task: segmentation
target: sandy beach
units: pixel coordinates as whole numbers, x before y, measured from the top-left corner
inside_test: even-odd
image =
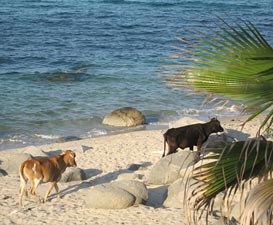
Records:
[[[30,146],[23,148],[0,151],[0,160],[3,162],[12,154],[15,158],[17,153],[27,153],[36,150],[41,150],[45,152],[52,152],[60,150],[71,149],[77,153],[76,161],[79,167],[86,172],[87,179],[83,181],[76,181],[65,183],[59,183],[61,198],[59,199],[54,195],[55,191],[53,190],[48,202],[39,204],[32,199],[24,198],[24,207],[19,209],[18,205],[19,173],[9,174],[0,178],[0,218],[1,224],[137,224],[183,224],[187,224],[181,208],[163,207],[159,187],[147,185],[149,193],[149,199],[145,205],[140,205],[118,210],[92,209],[85,207],[86,189],[96,185],[110,182],[121,179],[133,179],[144,182],[152,167],[161,158],[163,150],[163,139],[162,135],[166,130],[144,130],[108,136],[104,136],[75,141],[38,146]],[[259,118],[247,124],[241,132],[241,125],[246,117],[237,117],[235,118],[218,118],[228,134],[239,139],[244,139],[255,136],[259,125],[261,121]],[[129,173],[127,168],[133,164],[138,164],[142,165],[142,169]],[[37,194],[43,195],[49,184],[43,184],[38,187]],[[185,117],[169,125],[171,126],[178,126],[185,125]],[[219,224],[218,218],[210,218],[210,224]]]

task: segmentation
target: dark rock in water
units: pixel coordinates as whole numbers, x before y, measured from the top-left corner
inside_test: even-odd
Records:
[[[102,122],[103,124],[112,126],[121,127],[130,127],[145,124],[146,122],[145,116],[139,111],[137,109],[130,107],[123,107],[125,108],[121,108],[114,111],[105,116]]]
[[[81,138],[76,136],[67,136],[65,137],[61,137],[56,140],[57,143],[61,143],[70,141],[81,140]]]
[[[57,72],[59,73],[51,74],[52,75],[47,77],[48,81],[55,82],[61,82],[70,81],[71,79],[70,74],[63,72]]]
[[[55,71],[51,73],[48,73],[44,74],[46,80],[50,81],[51,82],[71,82],[76,81],[74,82],[86,80],[84,79],[88,77],[87,69],[85,68],[75,68],[69,71]]]

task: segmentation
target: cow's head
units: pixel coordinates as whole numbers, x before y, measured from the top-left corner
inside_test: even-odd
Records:
[[[210,129],[212,133],[223,132],[224,130],[222,126],[220,125],[220,121],[216,118],[212,118],[210,122],[209,123]]]
[[[68,167],[76,167],[77,165],[75,160],[76,154],[71,150],[67,150],[65,151],[61,154],[65,156],[64,157],[66,163]]]

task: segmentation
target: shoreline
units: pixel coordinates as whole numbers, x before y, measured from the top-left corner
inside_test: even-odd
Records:
[[[96,127],[92,128],[87,132],[85,128],[83,133],[81,134],[77,131],[75,136],[73,133],[68,133],[64,135],[57,134],[51,133],[53,134],[18,134],[13,137],[7,137],[6,140],[3,137],[1,141],[0,152],[13,149],[22,148],[29,146],[39,146],[57,143],[63,143],[78,140],[83,140],[91,138],[95,138],[104,136],[108,136],[125,133],[147,130],[160,130],[168,128],[169,124],[173,123],[183,117],[188,117],[194,119],[198,118],[205,122],[209,121],[210,116],[211,112],[204,113],[198,114],[193,114],[177,115],[172,117],[168,117],[156,120],[149,121],[147,124],[141,125],[134,127],[110,127],[106,125],[100,124],[100,128]],[[238,111],[232,107],[220,109],[215,110],[213,114],[217,114],[219,118],[223,117],[224,118],[238,117],[240,115],[239,111]],[[80,130],[80,127],[76,128]],[[27,138],[27,140],[23,139]]]
[[[9,131],[4,129],[0,133],[0,151],[24,147],[31,145],[37,146],[59,142],[63,142],[110,135],[115,134],[130,132],[138,130],[155,130],[167,128],[169,124],[184,117],[189,117],[195,119],[199,119],[205,122],[210,120],[213,117],[238,117],[242,111],[242,106],[235,104],[231,104],[227,106],[206,107],[192,108],[177,110],[173,109],[173,110],[158,111],[154,112],[144,110],[143,114],[146,118],[146,124],[135,127],[113,127],[102,124],[103,119],[105,115],[101,115],[99,120],[97,116],[95,121],[92,120],[85,123],[78,123],[74,121],[66,124],[61,122],[56,121],[56,124],[52,126],[34,126],[35,130],[31,127],[21,127],[19,123],[17,128],[12,126]]]
[[[147,225],[158,224],[187,224],[183,214],[183,209],[178,207],[163,207],[162,196],[162,188],[157,186],[148,186],[149,198],[147,204],[117,210],[95,209],[86,208],[85,203],[87,188],[102,184],[110,183],[117,180],[137,180],[145,183],[145,181],[153,165],[160,160],[163,150],[163,134],[165,129],[159,130],[147,130],[128,132],[119,134],[96,137],[61,143],[56,143],[38,146],[29,146],[22,148],[11,149],[0,151],[0,161],[3,162],[10,157],[16,157],[16,154],[23,153],[33,153],[38,154],[44,152],[55,152],[60,150],[71,149],[75,151],[77,156],[76,160],[78,167],[85,171],[87,179],[80,181],[74,181],[66,183],[58,183],[62,197],[59,199],[56,198],[53,191],[48,202],[39,205],[35,201],[24,198],[25,207],[19,209],[18,204],[19,176],[17,172],[1,177],[0,188],[0,202],[1,206],[0,219],[5,224],[48,224],[56,223],[61,224],[134,224],[138,225],[143,224]],[[240,138],[252,137],[256,133],[256,129],[261,118],[251,122],[246,125],[243,131],[240,130],[240,124],[244,121],[243,118],[225,118],[219,117],[221,124],[228,133],[236,135]],[[179,125],[194,121],[190,118],[186,117],[172,123],[173,126]],[[132,172],[128,172],[128,167],[134,164],[144,165],[142,169]],[[43,184],[38,187],[37,192],[39,195],[43,195],[49,184]],[[209,224],[214,224],[218,222],[217,218],[212,217]],[[206,224],[204,220],[200,224]]]

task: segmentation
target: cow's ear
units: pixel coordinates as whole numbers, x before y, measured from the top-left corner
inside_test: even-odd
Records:
[[[70,151],[68,150],[62,150],[62,151],[61,155],[65,155],[67,151]]]
[[[70,155],[75,158],[76,156],[76,155],[72,150],[70,154]]]

